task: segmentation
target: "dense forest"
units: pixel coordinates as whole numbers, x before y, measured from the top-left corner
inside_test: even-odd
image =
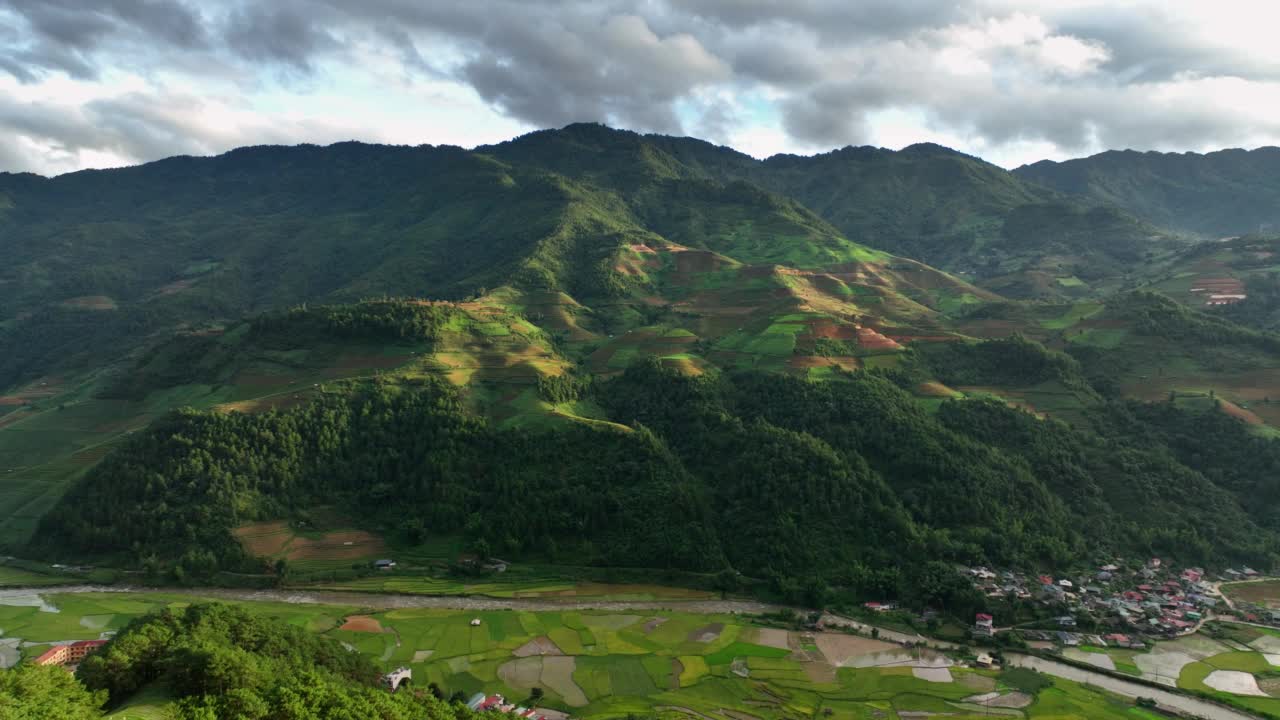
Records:
[[[1086,426],[1070,426],[987,401],[948,401],[931,414],[889,375],[856,372],[822,384],[757,371],[687,377],[652,361],[635,365],[615,380],[548,389],[561,393],[588,393],[626,428],[571,423],[555,429],[502,429],[466,411],[456,389],[434,380],[369,382],[335,389],[301,409],[255,415],[178,411],[130,440],[86,476],[42,522],[30,549],[43,555],[114,560],[199,578],[220,569],[258,570],[229,533],[242,523],[297,515],[318,504],[337,504],[366,520],[370,528],[412,543],[432,534],[465,535],[473,544],[505,557],[563,563],[718,572],[731,569],[787,592],[826,583],[862,596],[915,595],[932,562],[983,562],[1032,568],[1069,567],[1094,554],[1112,552],[1168,555],[1193,563],[1246,562],[1270,568],[1280,547],[1277,517],[1254,499],[1266,488],[1280,449],[1228,418],[1112,401],[1096,404]],[[1045,372],[1074,371],[1074,361],[1055,354]],[[1231,458],[1240,451],[1257,460],[1241,464]],[[996,353],[1024,365],[1024,355]]]
[[[367,656],[347,650],[337,641],[225,604],[204,604],[163,611],[137,619],[79,666],[74,677],[61,668],[24,664],[15,670],[0,673],[0,718],[95,719],[147,687],[162,686],[174,695],[173,716],[177,720],[318,720],[356,718],[395,720],[459,720],[475,716],[460,704],[451,704],[410,688],[391,694],[378,685],[379,672]]]

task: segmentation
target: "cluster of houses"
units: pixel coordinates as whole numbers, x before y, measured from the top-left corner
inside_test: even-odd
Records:
[[[1173,637],[1194,632],[1209,613],[1219,605],[1221,598],[1201,568],[1188,568],[1177,571],[1164,566],[1160,559],[1153,558],[1138,569],[1125,569],[1116,564],[1102,565],[1094,573],[1062,577],[1026,575],[1008,571],[999,572],[983,567],[964,568],[975,587],[991,598],[1015,598],[1026,601],[1037,601],[1051,607],[1066,607],[1069,613],[1056,618],[1057,629],[1050,631],[1020,631],[1029,640],[1071,646],[1087,643],[1102,646],[1143,647],[1145,637]],[[1114,631],[1097,635],[1079,635],[1075,631],[1077,617],[1085,617]],[[978,614],[972,629],[973,635],[989,637],[994,633],[994,622],[990,615]],[[1222,576],[1224,580],[1242,579],[1257,576],[1256,570],[1228,570]]]
[[[467,707],[473,711],[481,712],[490,710],[528,720],[559,720],[544,715],[535,710],[519,706],[509,702],[501,694],[486,695],[482,693],[477,693],[468,700]]]
[[[86,640],[63,644],[55,645],[32,661],[37,665],[57,665],[73,670],[90,654],[106,644],[107,640]]]

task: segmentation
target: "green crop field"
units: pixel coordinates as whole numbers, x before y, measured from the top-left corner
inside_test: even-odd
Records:
[[[1067,681],[1017,677],[954,666],[943,680],[918,677],[911,667],[860,669],[831,666],[815,645],[808,651],[816,660],[792,658],[790,650],[740,641],[751,620],[736,615],[699,615],[667,611],[607,612],[567,609],[561,612],[469,611],[424,608],[372,611],[334,605],[238,602],[246,608],[342,641],[387,668],[409,665],[419,688],[435,682],[445,693],[501,693],[519,704],[534,705],[530,695],[535,687],[545,692],[539,706],[564,710],[579,718],[607,718],[629,713],[669,718],[710,718],[714,720],[774,720],[822,715],[842,719],[885,717],[886,713],[931,712],[957,718],[978,717],[995,710],[965,700],[984,692],[1034,689],[1035,701],[1023,710],[997,712],[1031,718],[1149,718],[1127,702]],[[0,605],[0,623],[5,636],[37,642],[93,638],[120,628],[145,612],[200,601],[196,597],[177,594],[94,593],[61,595],[52,590],[47,596],[8,600],[31,605]],[[164,717],[170,696],[167,687],[153,683],[110,715],[122,720],[147,720]]]

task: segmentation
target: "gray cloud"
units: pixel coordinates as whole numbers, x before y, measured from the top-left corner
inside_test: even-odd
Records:
[[[91,79],[118,68],[146,77],[163,71],[191,78],[190,89],[215,72],[248,91],[267,83],[305,94],[313,77],[336,69],[358,73],[371,48],[400,64],[402,75],[464,83],[495,110],[520,122],[544,127],[591,119],[646,131],[707,133],[724,142],[745,122],[759,122],[760,108],[744,107],[735,97],[769,98],[769,117],[798,145],[828,147],[875,140],[877,112],[900,109],[924,118],[936,129],[990,148],[1017,142],[1047,142],[1065,152],[1082,152],[1099,146],[1200,147],[1270,134],[1280,139],[1280,125],[1256,113],[1225,112],[1176,92],[1203,78],[1232,77],[1280,88],[1280,57],[1199,32],[1194,18],[1159,0],[1112,8],[1059,9],[1055,3],[1011,0],[646,0],[472,0],[454,3],[413,0],[209,0],[0,0],[0,72],[30,85],[56,73]],[[88,103],[71,117],[89,128],[68,128],[65,108],[36,105],[20,110],[0,106],[0,127],[21,131],[55,148],[91,148],[143,159],[222,146],[231,141],[181,117],[198,106],[163,95],[175,83],[156,83],[156,94],[134,94]],[[9,150],[9,161],[31,153]]]

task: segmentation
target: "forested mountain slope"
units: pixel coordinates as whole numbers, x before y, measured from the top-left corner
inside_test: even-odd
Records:
[[[0,251],[6,258],[0,278],[0,388],[63,368],[84,369],[139,346],[151,335],[308,301],[345,301],[381,295],[458,299],[505,285],[521,291],[564,292],[584,299],[617,297],[645,290],[646,279],[631,249],[671,246],[716,252],[729,262],[817,269],[866,260],[888,265],[896,260],[854,243],[799,204],[748,185],[688,176],[655,162],[612,161],[608,169],[626,180],[609,184],[582,182],[532,164],[501,161],[488,154],[445,147],[389,147],[346,143],[323,148],[313,146],[244,148],[215,158],[175,158],[134,168],[76,173],[55,178],[0,175],[6,209],[0,219]]]
[[[976,159],[930,145],[895,152],[852,148],[818,157],[757,160],[707,143],[576,125],[474,150],[369,146],[249,148],[211,159],[176,158],[141,167],[55,177],[1,176],[0,249],[15,260],[0,272],[0,464],[0,544],[16,553],[145,569],[177,579],[210,579],[217,571],[277,572],[232,535],[249,523],[300,521],[320,505],[346,507],[378,541],[410,551],[425,542],[457,542],[519,561],[712,573],[736,571],[788,595],[831,584],[870,597],[944,591],[923,575],[952,577],[946,562],[1072,567],[1091,553],[1162,554],[1192,563],[1274,566],[1280,553],[1280,520],[1255,498],[1276,496],[1274,467],[1280,466],[1280,336],[1198,312],[1151,292],[1096,295],[1136,283],[1145,259],[1182,263],[1169,238],[1121,211],[1071,202]],[[974,274],[960,277],[882,249],[907,245]]]
[[[592,125],[572,125],[560,130],[535,132],[512,141],[476,151],[517,163],[538,165],[598,186],[632,190],[638,167],[652,168],[666,177],[699,178],[749,182],[798,201],[855,241],[967,276],[1013,297],[1068,297],[1113,290],[1128,283],[1124,268],[1159,260],[1185,241],[1113,207],[1090,207],[974,157],[932,144],[915,145],[899,151],[856,146],[809,157],[778,155],[763,161],[700,140],[640,134]]]
[[[1042,161],[1015,169],[1015,176],[1093,202],[1120,207],[1157,225],[1193,233],[1212,239],[1270,230],[1280,226],[1280,148],[1265,147],[1250,151],[1231,149],[1203,154],[1120,151],[1110,151],[1089,157],[1060,162]]]

